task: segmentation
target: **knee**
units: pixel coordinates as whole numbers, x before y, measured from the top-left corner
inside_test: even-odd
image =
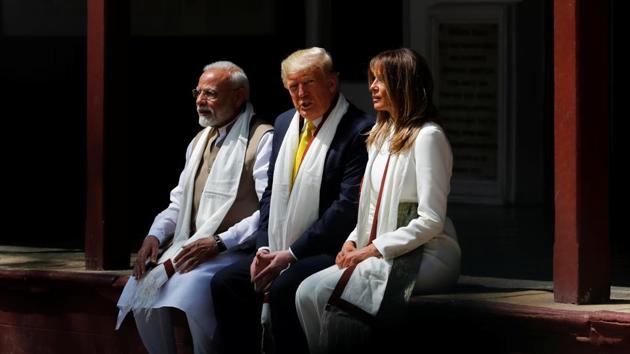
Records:
[[[300,283],[296,292],[295,298],[295,302],[297,307],[303,307],[308,301],[315,293],[316,289],[316,281],[314,285],[310,277]]]

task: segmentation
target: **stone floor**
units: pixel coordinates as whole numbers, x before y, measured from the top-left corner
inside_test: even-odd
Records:
[[[126,275],[131,274],[131,270],[101,271],[93,271],[85,269],[85,255],[83,250],[75,249],[48,248],[36,247],[27,247],[0,245],[0,269],[33,270],[59,271],[70,272],[94,272]]]

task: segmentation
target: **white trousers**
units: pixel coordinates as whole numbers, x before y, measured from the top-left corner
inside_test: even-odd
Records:
[[[220,269],[246,257],[243,252],[224,252],[210,261],[202,263],[193,270],[186,273],[175,272],[161,289],[148,322],[144,318],[145,311],[138,312],[134,311],[137,327],[144,343],[150,353],[174,353],[174,348],[170,318],[167,309],[176,308],[186,313],[187,320],[192,336],[195,353],[206,353],[211,351],[211,345],[216,326],[216,320],[214,316],[214,308],[210,285],[212,278]],[[134,277],[130,277],[119,300],[118,306],[129,303],[129,298],[133,295],[137,283]]]
[[[326,353],[328,348],[322,347],[320,337],[326,334],[327,328],[322,328],[323,317],[327,303],[334,289],[345,269],[339,269],[335,264],[310,276],[301,283],[296,292],[296,308],[299,319],[306,336],[311,354]],[[455,284],[459,276],[460,266],[460,251],[457,242],[447,236],[425,244],[419,272],[416,279],[414,293],[438,292],[447,289]]]
[[[146,319],[146,311],[134,311],[134,316],[137,328],[143,343],[150,354],[173,354],[177,353],[174,338],[174,334],[170,311],[175,309],[168,307],[162,307],[151,310],[151,315],[148,321]],[[196,354],[207,354],[211,353],[211,339],[206,332],[198,325],[194,319],[186,315],[188,324],[192,337],[194,352]]]
[[[327,348],[322,347],[320,340],[322,319],[326,305],[343,271],[334,265],[308,277],[301,283],[296,292],[296,308],[299,320],[307,339],[310,353],[313,354],[325,353]]]

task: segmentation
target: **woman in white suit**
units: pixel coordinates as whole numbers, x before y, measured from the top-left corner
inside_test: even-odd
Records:
[[[311,353],[330,352],[335,343],[330,343],[330,337],[352,339],[347,324],[333,326],[332,309],[342,310],[344,316],[357,319],[359,323],[371,323],[393,308],[392,303],[407,301],[412,291],[416,293],[437,292],[448,288],[456,283],[459,275],[461,253],[452,223],[447,217],[447,200],[452,170],[452,152],[444,131],[438,120],[437,111],[432,101],[433,80],[425,59],[414,51],[405,48],[381,52],[371,60],[368,74],[373,105],[377,113],[377,121],[367,140],[369,159],[362,184],[357,225],[336,257],[336,264],[305,279],[297,290],[296,303],[301,324],[306,335]],[[349,333],[329,333],[341,329]]]

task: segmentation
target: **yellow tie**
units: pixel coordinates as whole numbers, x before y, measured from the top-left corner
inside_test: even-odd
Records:
[[[303,156],[307,146],[313,135],[315,128],[314,124],[310,120],[306,120],[306,125],[300,139],[295,158],[293,172],[291,181],[293,185],[303,158]]]

